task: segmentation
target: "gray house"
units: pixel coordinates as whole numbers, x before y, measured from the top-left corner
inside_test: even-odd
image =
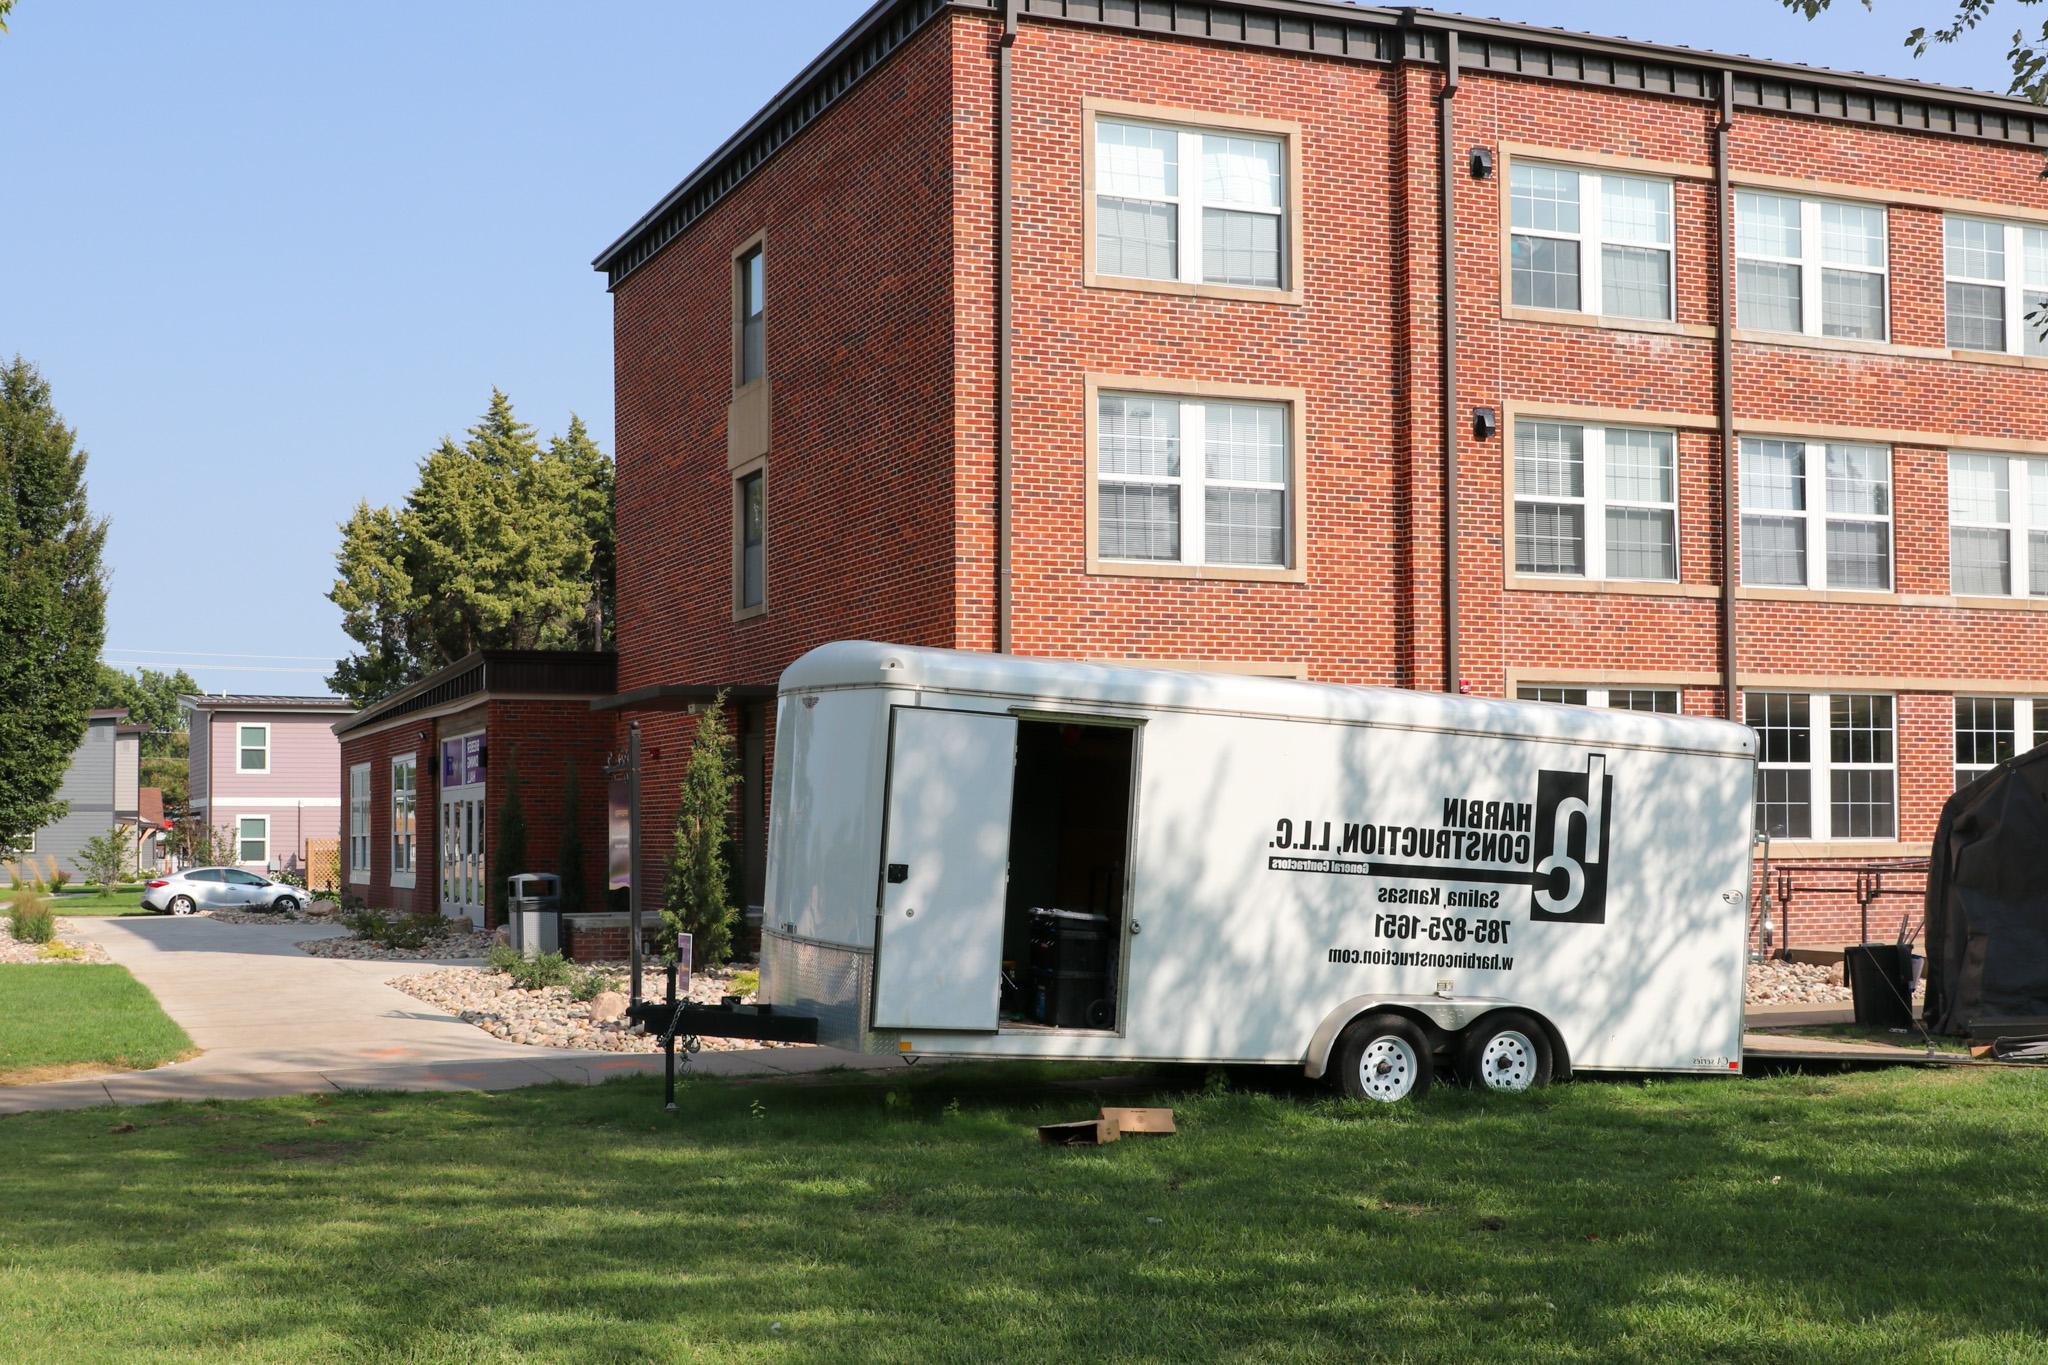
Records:
[[[12,851],[8,861],[32,862],[37,872],[47,877],[51,863],[75,879],[81,872],[74,860],[86,841],[113,828],[127,831],[140,866],[155,866],[155,831],[142,823],[139,760],[141,727],[126,724],[128,712],[119,708],[91,711],[85,732],[58,789],[57,798],[70,803],[66,815],[34,831],[26,847]],[[11,875],[0,869],[0,881]]]

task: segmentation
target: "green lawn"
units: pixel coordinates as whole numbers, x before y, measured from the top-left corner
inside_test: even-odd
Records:
[[[81,964],[0,964],[0,1085],[20,1084],[56,1076],[67,1070],[141,1069],[161,1065],[192,1052],[191,1039],[163,1011],[152,994],[121,966]]]
[[[678,1118],[661,1115],[654,1083],[480,1094],[350,1095],[1,1119],[0,1330],[44,1359],[1163,1360],[2039,1360],[2048,1319],[2042,1252],[2048,1193],[2036,1161],[2048,1113],[2048,1077],[2009,1071],[1576,1084],[1521,1098],[1440,1092],[1418,1107],[1356,1108],[1307,1092],[1194,1091],[1174,1095],[1181,1134],[1087,1150],[1041,1148],[1031,1125],[1091,1113],[1095,1098],[1018,1069],[959,1067],[849,1080],[688,1083]]]
[[[141,891],[118,891],[110,896],[97,891],[88,893],[51,896],[47,898],[53,913],[60,916],[109,916],[151,914],[140,903]]]

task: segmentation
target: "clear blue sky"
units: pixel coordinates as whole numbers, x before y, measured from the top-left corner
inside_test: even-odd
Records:
[[[612,450],[610,306],[590,258],[673,185],[861,11],[868,0],[547,4],[510,0],[322,5],[220,0],[21,0],[0,47],[0,116],[10,159],[0,196],[0,355],[19,351],[41,367],[89,452],[94,507],[111,520],[108,659],[183,664],[210,690],[311,692],[347,644],[327,592],[338,523],[360,499],[396,503],[409,489],[418,459],[442,436],[470,425],[497,384],[545,435],[578,412]],[[1914,61],[1900,44],[1906,29],[1946,15],[1946,3],[1838,0],[1840,10],[1810,25],[1768,0],[1683,5],[1495,0],[1478,8],[1504,18],[1986,88],[2003,88],[2008,13],[1961,48]]]

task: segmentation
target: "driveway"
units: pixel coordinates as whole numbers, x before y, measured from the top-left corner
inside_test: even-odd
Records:
[[[294,946],[303,940],[341,936],[340,928],[305,924],[235,925],[198,917],[73,918],[64,921],[77,937],[98,942],[152,992],[203,1052],[191,1060],[151,1071],[0,1089],[0,1114],[96,1104],[306,1093],[344,1089],[497,1089],[562,1081],[585,1084],[662,1069],[660,1056],[529,1047],[497,1038],[383,983],[408,972],[461,964],[315,958]],[[690,1067],[697,1074],[774,1074],[895,1062],[824,1049],[763,1049],[701,1054]]]

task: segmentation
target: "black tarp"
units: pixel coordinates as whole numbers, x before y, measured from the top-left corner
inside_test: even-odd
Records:
[[[2048,1019],[2048,745],[2006,762],[1954,794],[1944,806],[1933,845],[1927,884],[1925,929],[1927,987],[1923,1022],[1933,1032],[1961,1036],[1999,1022]]]

